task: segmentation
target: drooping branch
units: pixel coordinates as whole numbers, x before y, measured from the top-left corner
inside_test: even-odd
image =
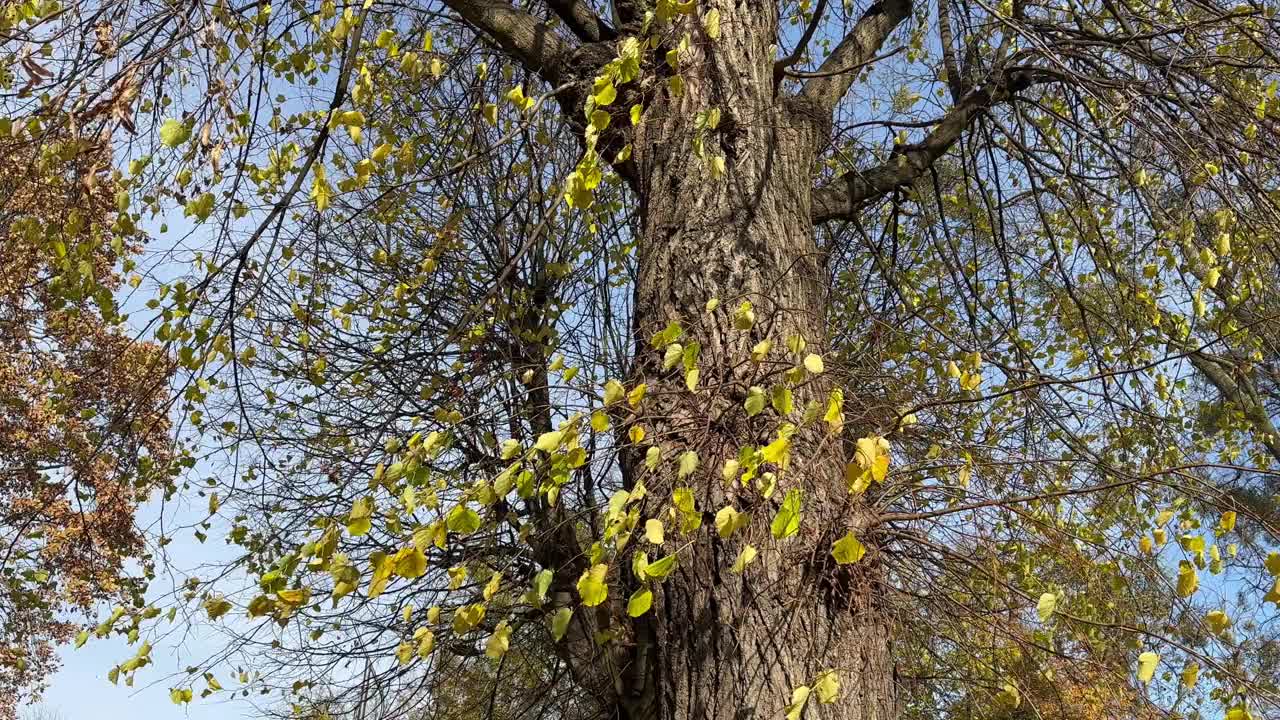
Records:
[[[873,58],[895,28],[909,16],[912,10],[912,0],[879,0],[867,10],[819,68],[814,77],[806,82],[800,95],[821,110],[830,112],[850,88],[856,75],[856,70]]]
[[[565,24],[577,37],[587,42],[595,42],[614,39],[617,35],[616,30],[599,17],[589,5],[583,0],[546,0],[547,5]]]
[[[1058,75],[1038,69],[1018,68],[998,73],[996,77],[967,94],[945,115],[922,141],[898,148],[886,162],[866,170],[855,170],[845,173],[830,184],[813,192],[812,211],[815,224],[837,219],[853,218],[865,203],[921,176],[960,138],[976,117],[990,108],[1010,98],[1017,92],[1034,84],[1055,79]]]

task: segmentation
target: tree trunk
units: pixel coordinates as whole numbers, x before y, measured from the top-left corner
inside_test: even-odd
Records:
[[[715,0],[699,7],[720,12],[721,38],[713,42],[691,18],[692,43],[679,64],[686,83],[682,95],[662,93],[648,105],[635,142],[643,224],[635,302],[636,364],[634,381],[648,384],[645,412],[637,421],[663,450],[663,464],[650,472],[637,455],[625,460],[627,475],[648,487],[647,514],[665,519],[669,537],[663,554],[679,546],[679,568],[657,589],[654,610],[637,623],[639,681],[623,692],[625,715],[676,720],[781,719],[796,687],[810,685],[823,670],[837,670],[843,689],[829,706],[811,697],[805,717],[886,720],[896,715],[890,623],[875,600],[883,590],[872,542],[862,563],[836,567],[830,555],[832,541],[851,531],[867,530],[869,512],[849,494],[842,475],[847,451],[822,421],[807,423],[795,434],[788,466],[768,468],[777,474],[776,489],[767,499],[756,483],[725,482],[720,469],[746,445],[763,446],[773,439],[783,418],[770,409],[750,419],[742,406],[750,386],[772,387],[809,352],[824,353],[825,275],[813,235],[810,194],[815,156],[825,137],[821,124],[787,106],[774,92],[775,3],[741,4]],[[690,392],[682,366],[663,370],[663,349],[651,347],[650,339],[673,321],[683,328],[681,343],[700,343],[698,386]],[[804,517],[797,535],[775,541],[769,526],[788,490],[801,489]],[[703,529],[681,535],[678,521],[663,517],[676,487],[690,487],[703,520]],[[785,419],[797,425],[808,401],[826,403],[830,386],[821,374],[795,387],[795,411]],[[713,528],[715,514],[726,505],[753,515],[750,524],[727,539]],[[678,481],[675,460],[688,449],[699,454],[699,471]],[[734,314],[744,300],[752,304],[756,320],[749,329],[735,328]],[[758,559],[739,575],[730,568],[747,543],[758,551]],[[717,129],[700,129],[694,117],[714,107],[722,112]],[[751,362],[751,349],[768,339],[773,347],[764,362]],[[787,350],[787,339],[799,335],[808,343],[804,354]],[[724,172],[716,170],[715,156],[724,156]],[[703,157],[693,151],[700,138]]]

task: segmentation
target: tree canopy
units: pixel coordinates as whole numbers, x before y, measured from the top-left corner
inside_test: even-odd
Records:
[[[0,393],[103,366],[120,378],[63,389],[42,443],[15,445],[26,482],[70,498],[61,447],[113,446],[93,504],[115,524],[107,571],[140,548],[122,518],[152,489],[199,499],[200,517],[170,526],[235,553],[152,598],[36,568],[16,581],[114,604],[78,638],[126,634],[139,650],[103,672],[115,683],[149,672],[150,640],[172,622],[206,622],[227,634],[226,650],[169,681],[177,704],[227,692],[261,693],[285,716],[666,718],[1272,717],[1279,711],[1277,506],[1280,396],[1280,27],[1276,3],[1208,0],[906,0],[852,1],[498,0],[29,3],[7,5],[0,20],[0,139],[20,161],[1,178],[43,178],[51,195],[103,203],[94,232],[23,190],[6,203],[6,252],[28,253],[13,287],[56,287],[60,301],[41,305],[5,292],[3,314],[55,329],[66,301],[99,308],[94,342],[120,348],[118,358],[76,359],[16,335],[15,356],[56,367],[15,376]],[[125,343],[115,307],[125,276],[136,288],[138,343]],[[32,550],[32,563],[76,568],[74,559]],[[18,503],[6,534],[38,511]],[[171,388],[167,411],[145,388]]]

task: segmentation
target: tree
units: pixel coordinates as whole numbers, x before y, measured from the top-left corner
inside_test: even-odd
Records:
[[[54,646],[76,635],[75,612],[92,614],[98,600],[130,600],[145,587],[129,577],[128,563],[144,557],[143,535],[134,525],[134,510],[167,476],[169,428],[166,412],[168,362],[155,344],[134,342],[121,328],[113,293],[119,285],[118,267],[137,249],[110,230],[116,214],[104,147],[92,137],[51,136],[38,143],[0,140],[0,365],[0,527],[3,531],[4,567],[0,587],[0,717],[12,718],[18,704],[34,695],[55,665]]]
[[[1275,711],[1273,577],[1280,569],[1265,497],[1274,490],[1276,208],[1277,29],[1273,4],[1011,2],[740,3],[615,0],[610,23],[589,0],[444,0],[438,3],[312,3],[23,9],[23,36],[49,51],[20,59],[29,81],[14,97],[75,121],[139,132],[121,190],[137,198],[134,222],[178,206],[197,228],[191,277],[160,287],[158,338],[170,344],[190,382],[184,415],[235,472],[207,481],[210,513],[228,521],[250,583],[194,577],[182,590],[216,621],[241,604],[254,627],[234,630],[264,689],[356,709],[371,687],[445,705],[432,675],[469,663],[502,663],[514,641],[554,648],[554,663],[522,678],[574,687],[588,716],[642,718],[832,717],[866,719],[957,713],[988,697],[1006,706],[1096,677],[1126,678],[1129,693],[1098,704],[1244,716]]]

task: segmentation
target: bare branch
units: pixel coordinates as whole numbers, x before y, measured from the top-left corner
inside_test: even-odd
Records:
[[[854,216],[866,202],[918,178],[958,140],[970,125],[973,119],[993,106],[1010,98],[1018,91],[1037,83],[1057,79],[1057,75],[1043,70],[1022,68],[1008,70],[963,97],[921,142],[898,148],[887,161],[873,168],[847,172],[829,185],[814,191],[812,205],[814,222],[819,223]]]

